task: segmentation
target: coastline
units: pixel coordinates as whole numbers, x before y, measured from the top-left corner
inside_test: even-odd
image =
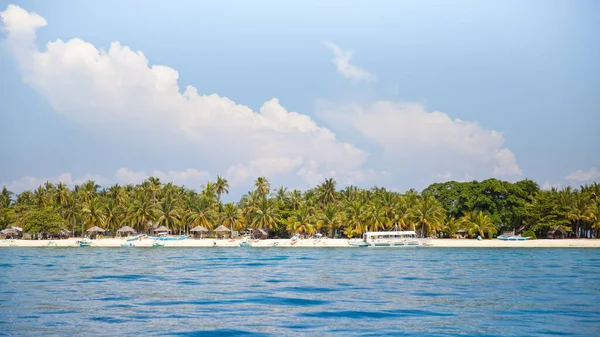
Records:
[[[487,240],[463,239],[434,239],[426,241],[424,247],[443,248],[600,248],[600,239],[573,239],[551,240],[545,239],[521,241],[504,241],[492,239]],[[291,239],[265,239],[251,242],[252,248],[357,248],[349,246],[347,239],[300,239],[294,245]],[[166,245],[160,248],[178,247],[203,248],[222,247],[239,248],[240,240],[218,240],[210,239],[190,239],[179,241],[160,241]],[[0,247],[29,247],[34,248],[49,247],[78,247],[78,238],[69,238],[71,239],[53,240],[0,240]],[[105,238],[93,240],[91,247],[106,248],[121,248],[121,244],[127,243],[126,238]],[[136,246],[131,248],[152,247],[153,239],[144,239],[131,242]]]

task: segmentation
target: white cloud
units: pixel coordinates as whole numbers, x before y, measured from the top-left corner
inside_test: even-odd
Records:
[[[350,62],[354,52],[343,50],[335,44],[331,43],[325,43],[325,45],[335,56],[330,60],[335,66],[337,70],[344,78],[349,79],[355,81],[360,81],[371,82],[376,80],[376,76],[365,70],[361,68],[354,65]]]
[[[251,161],[247,164],[240,164],[231,166],[227,171],[226,177],[232,186],[235,186],[240,183],[259,176],[271,177],[274,175],[289,172],[303,164],[303,161],[301,157],[292,158],[280,157],[276,157],[272,158],[266,158]]]
[[[131,184],[138,184],[152,176],[160,179],[164,183],[171,182],[178,185],[183,185],[190,188],[198,189],[201,185],[206,183],[210,178],[209,172],[205,171],[201,171],[191,168],[184,171],[170,171],[164,172],[159,170],[155,170],[150,172],[140,171],[133,171],[126,168],[121,168],[116,171],[115,176],[117,182],[122,185]]]
[[[476,123],[453,119],[445,113],[437,111],[427,112],[423,105],[415,103],[398,103],[381,101],[370,105],[323,106],[322,116],[335,124],[347,124],[347,127],[353,127],[383,149],[384,162],[395,169],[396,173],[404,174],[407,179],[414,175],[447,179],[451,177],[471,177],[477,179],[484,179],[492,175],[499,178],[513,180],[521,177],[521,171],[512,152],[503,146],[504,140],[502,133],[485,128]]]
[[[120,168],[115,172],[113,177],[102,176],[95,174],[85,174],[79,177],[74,178],[71,173],[63,173],[58,176],[45,178],[41,177],[26,176],[17,180],[4,184],[0,184],[0,186],[6,185],[9,190],[19,193],[25,190],[33,190],[47,182],[55,184],[61,182],[69,186],[79,185],[91,179],[102,186],[108,186],[117,183],[122,185],[131,184],[139,184],[151,176],[159,178],[164,183],[171,182],[178,185],[183,185],[189,188],[193,188],[197,190],[210,179],[210,174],[206,171],[201,171],[191,168],[184,171],[170,171],[164,172],[159,170],[155,170],[147,173],[143,171],[135,171],[125,168]]]
[[[36,29],[45,25],[45,19],[16,6],[10,6],[2,15],[4,29],[8,31],[7,45],[16,58],[25,80],[47,99],[56,112],[97,132],[110,131],[111,136],[120,134],[134,141],[142,139],[150,144],[161,144],[157,136],[168,139],[184,139],[180,144],[174,144],[179,150],[197,158],[197,165],[215,171],[223,171],[233,166],[245,172],[237,172],[236,178],[266,171],[256,163],[267,162],[273,158],[289,158],[299,165],[284,165],[274,171],[304,178],[303,169],[310,170],[316,166],[320,172],[335,170],[341,178],[360,167],[365,163],[366,153],[350,144],[339,141],[329,129],[318,125],[309,116],[287,110],[275,99],[267,101],[258,112],[216,94],[200,95],[194,87],[188,85],[183,93],[179,92],[178,72],[170,67],[150,64],[142,52],[135,51],[114,41],[106,51],[98,48],[92,44],[76,38],[66,41],[58,40],[47,43],[45,50],[38,50],[34,43]],[[208,162],[199,162],[207,157],[213,158]]]
[[[550,181],[546,181],[541,185],[541,189],[544,190],[550,190],[553,188],[559,189],[563,186],[561,184],[553,183],[548,182]]]
[[[27,190],[32,190],[36,189],[47,182],[54,184],[61,182],[70,186],[81,184],[91,179],[101,184],[105,184],[109,182],[107,179],[98,175],[86,174],[76,178],[75,179],[71,173],[63,173],[55,177],[40,177],[26,176],[14,181],[3,184],[1,185],[7,187],[11,191],[18,193]]]
[[[576,184],[581,183],[592,182],[590,181],[600,180],[600,171],[596,168],[594,167],[588,170],[589,171],[578,170],[566,176],[565,179],[572,183]]]

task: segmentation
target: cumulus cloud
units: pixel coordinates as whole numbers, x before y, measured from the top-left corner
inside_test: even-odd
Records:
[[[365,163],[366,153],[351,144],[339,141],[329,129],[318,125],[309,116],[286,110],[276,98],[265,102],[258,112],[217,94],[201,95],[194,86],[187,86],[181,94],[178,81],[179,73],[168,66],[150,65],[142,51],[134,51],[118,42],[113,42],[107,50],[100,49],[90,43],[77,38],[66,41],[58,40],[48,43],[41,52],[34,43],[36,29],[46,24],[44,18],[11,4],[2,14],[4,28],[8,33],[6,42],[20,66],[24,79],[46,98],[56,112],[93,130],[124,134],[134,138],[142,137],[150,142],[157,136],[169,138],[185,137],[185,142],[177,145],[198,158],[211,157],[211,170],[227,170],[230,166],[233,179],[250,178],[255,172],[264,172],[257,163],[268,162],[273,158],[287,158],[298,164],[278,167],[275,172],[280,173],[283,168],[291,175],[302,178],[303,164],[322,171],[335,170],[342,179]]]
[[[217,94],[203,95],[193,86],[180,87],[179,74],[175,69],[162,65],[151,65],[143,53],[114,41],[106,50],[77,38],[49,42],[41,50],[35,45],[36,30],[46,25],[45,18],[11,4],[1,15],[2,27],[6,34],[4,42],[15,58],[25,81],[46,99],[57,114],[75,121],[93,132],[123,138],[130,142],[142,141],[144,146],[155,149],[169,141],[166,151],[175,151],[193,162],[184,166],[202,168],[183,171],[134,171],[123,168],[106,180],[122,183],[139,183],[151,175],[191,187],[209,178],[208,172],[224,172],[232,185],[242,185],[260,175],[280,177],[286,185],[315,184],[331,176],[341,184],[375,183],[404,181],[411,187],[415,181],[429,183],[442,171],[443,177],[461,177],[486,178],[493,174],[500,178],[515,179],[522,175],[513,152],[503,146],[504,140],[502,133],[482,127],[476,123],[453,119],[442,111],[427,112],[421,104],[410,103],[378,102],[368,105],[350,105],[329,107],[321,117],[328,119],[347,136],[357,131],[383,150],[381,158],[376,158],[378,168],[365,167],[369,153],[347,141],[342,141],[331,129],[319,124],[308,115],[286,109],[276,97],[267,101],[257,111]],[[332,61],[342,76],[353,81],[374,81],[376,76],[350,63],[353,54],[332,44],[326,45],[334,54]],[[29,177],[25,185],[39,185],[39,180]]]
[[[521,177],[521,170],[516,161],[514,153],[503,146],[504,140],[502,133],[482,127],[477,123],[453,119],[445,113],[437,111],[428,112],[423,105],[415,103],[400,103],[381,101],[369,105],[323,106],[322,115],[334,123],[344,123],[366,136],[377,145],[382,148],[385,161],[398,172],[423,175],[445,179],[458,176],[479,179],[487,178],[492,174],[499,178],[513,180]]]
[[[332,43],[325,43],[325,45],[335,56],[330,60],[335,66],[339,74],[340,74],[345,78],[354,81],[358,82],[360,81],[371,82],[376,80],[376,76],[365,70],[355,65],[350,62],[354,52],[344,50]]]
[[[590,182],[597,180],[600,180],[600,171],[594,167],[586,171],[582,170],[578,170],[566,176],[565,179],[569,181],[570,183],[575,184]]]
[[[168,171],[154,170],[150,172],[140,171],[136,171],[126,168],[119,168],[112,177],[95,174],[85,174],[75,178],[72,173],[63,173],[55,177],[40,177],[26,176],[17,180],[0,185],[5,186],[10,190],[18,193],[27,190],[33,190],[47,182],[55,184],[61,182],[69,186],[79,185],[91,179],[102,186],[108,186],[117,183],[122,185],[133,184],[138,184],[150,177],[157,177],[164,183],[171,182],[175,184],[197,189],[208,181],[211,177],[209,172],[197,170],[192,168],[182,171]]]

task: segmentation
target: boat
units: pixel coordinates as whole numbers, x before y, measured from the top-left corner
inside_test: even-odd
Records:
[[[146,235],[144,234],[140,235],[136,235],[128,238],[127,239],[126,241],[130,242],[140,240],[142,238],[146,237]]]
[[[181,241],[185,240],[190,236],[177,236],[179,237],[171,236],[164,236],[160,235],[156,237],[150,236],[148,237],[151,239],[157,241]]]
[[[368,232],[364,233],[362,239],[349,240],[349,245],[359,247],[419,247],[423,245],[422,241],[417,235],[415,231],[383,231],[379,232]]]
[[[164,247],[165,245],[165,243],[159,242],[153,242],[152,245],[152,247]]]
[[[279,244],[279,242],[274,242],[271,247],[277,247]]]
[[[89,238],[84,238],[80,240],[79,241],[79,246],[82,247],[90,247],[92,242]]]
[[[519,234],[520,235],[515,235],[514,231],[510,232],[505,232],[501,235],[496,238],[502,241],[524,241],[530,239],[530,237],[524,237]]]
[[[131,242],[126,242],[128,243],[123,243],[119,246],[124,247],[135,247],[135,245]]]
[[[244,237],[242,240],[242,241],[239,246],[243,248],[248,248],[252,247],[251,243],[248,241],[248,237]]]

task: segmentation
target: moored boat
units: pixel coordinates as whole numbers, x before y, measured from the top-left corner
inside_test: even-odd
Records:
[[[359,247],[419,247],[423,245],[422,240],[418,238],[415,231],[384,231],[380,232],[368,232],[364,233],[362,239],[349,240],[349,245]]]
[[[80,240],[79,241],[79,246],[82,247],[90,247],[92,242],[89,238],[84,238]]]
[[[531,237],[524,237],[519,234],[520,235],[515,235],[514,231],[510,232],[505,232],[501,235],[500,235],[496,238],[502,241],[524,241],[529,239]]]
[[[248,240],[248,237],[244,237],[242,240],[242,241],[239,246],[243,248],[248,248],[252,247],[252,246]]]
[[[126,242],[128,243],[123,243],[119,246],[124,247],[135,247],[135,245],[131,242]]]
[[[152,245],[152,247],[164,247],[165,245],[165,243],[159,242],[153,242]]]

